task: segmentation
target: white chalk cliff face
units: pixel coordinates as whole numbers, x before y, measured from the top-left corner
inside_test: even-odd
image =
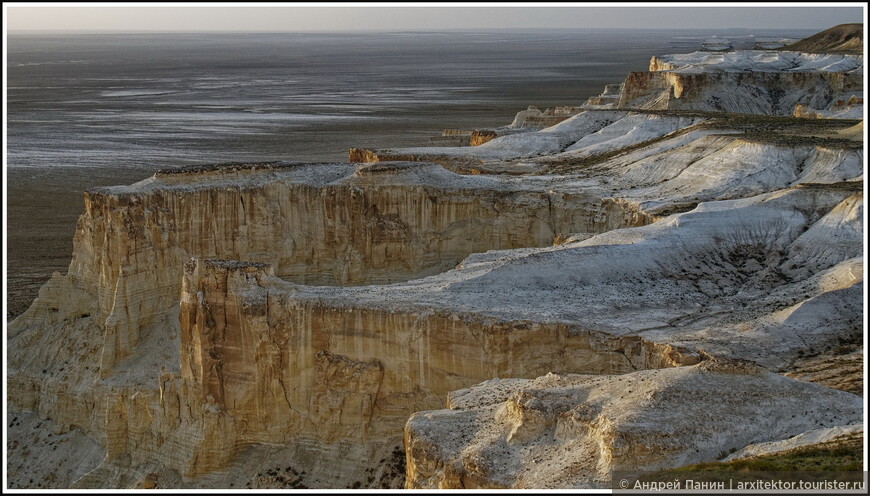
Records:
[[[547,129],[516,131],[476,146],[351,151],[355,164],[241,164],[165,171],[137,184],[87,191],[68,274],[55,274],[28,311],[8,325],[9,432],[34,449],[9,471],[13,487],[27,487],[30,478],[65,487],[580,487],[606,484],[612,469],[661,468],[717,459],[722,452],[790,438],[809,431],[855,424],[864,416],[860,396],[781,376],[803,358],[863,340],[863,143],[842,135],[855,121],[711,115],[709,109],[790,115],[795,104],[825,109],[834,93],[860,84],[861,57],[753,53],[656,57],[649,73],[607,88],[609,101],[646,102],[637,109],[587,109]],[[36,457],[56,448],[45,429],[88,456]],[[712,413],[700,398],[724,395],[732,399]],[[749,98],[733,77],[764,90]],[[660,443],[664,432],[681,433]]]

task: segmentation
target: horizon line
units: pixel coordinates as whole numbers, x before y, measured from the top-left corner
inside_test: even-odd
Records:
[[[81,29],[7,29],[7,34],[24,34],[28,33],[51,34],[148,34],[152,33],[161,34],[172,33],[185,34],[189,33],[280,34],[350,33],[370,32],[368,33],[387,32],[393,33],[400,32],[427,33],[469,31],[511,31],[615,31],[695,31],[744,30],[751,31],[776,30],[810,31],[820,29],[824,30],[831,28],[797,27],[749,27],[739,26],[703,28],[685,27],[674,28],[670,27],[570,27],[556,28],[541,26],[537,27],[507,28],[491,27],[475,28],[471,27],[455,28],[383,28],[290,30],[285,31],[277,30],[186,29],[172,30],[143,29],[139,30],[119,30],[107,29],[103,30]],[[842,24],[864,24],[859,22]]]

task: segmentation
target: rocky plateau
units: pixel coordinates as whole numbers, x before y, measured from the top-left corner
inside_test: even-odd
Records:
[[[55,273],[28,310],[7,325],[7,469],[10,488],[608,488],[614,470],[655,470],[793,448],[863,432],[865,163],[863,116],[863,54],[760,50],[655,56],[646,72],[633,73],[584,104],[546,114],[529,110],[470,146],[350,150],[348,163],[277,162],[169,168],[135,184],[90,189],[77,225],[68,273]]]

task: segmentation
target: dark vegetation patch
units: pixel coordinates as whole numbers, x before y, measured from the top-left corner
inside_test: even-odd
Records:
[[[844,149],[863,149],[863,142],[849,139],[821,136],[793,135],[761,131],[763,132],[749,132],[740,136],[741,139],[753,142],[793,147],[804,146],[815,146]]]
[[[860,181],[841,181],[843,182],[831,183],[802,183],[795,186],[795,188],[800,188],[833,191],[842,191],[858,193],[863,191],[863,183]]]
[[[308,486],[303,483],[306,472],[297,470],[291,466],[282,467],[278,466],[257,473],[255,477],[250,480],[245,484],[245,488],[272,489],[308,489]]]
[[[167,168],[159,169],[155,174],[156,177],[181,174],[199,174],[219,171],[224,172],[251,171],[255,170],[266,171],[273,171],[291,169],[311,164],[304,162],[288,162],[276,161],[274,162],[241,162],[218,164],[213,164],[191,165],[172,168]]]
[[[395,446],[388,456],[379,460],[378,465],[370,467],[365,471],[365,480],[355,481],[345,487],[348,489],[357,489],[361,488],[376,489],[400,489],[404,487],[405,477],[405,454],[401,446]]]
[[[863,468],[863,433],[855,433],[826,442],[794,449],[782,452],[726,462],[714,462],[694,464],[668,470],[653,472],[642,477],[643,480],[672,480],[685,477],[687,472],[709,474],[724,473],[731,474],[736,473],[767,472],[861,472]]]

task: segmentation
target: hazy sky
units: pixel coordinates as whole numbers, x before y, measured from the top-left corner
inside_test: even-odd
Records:
[[[300,31],[347,30],[413,30],[455,28],[703,28],[794,28],[823,29],[842,23],[863,22],[863,9],[859,3],[777,5],[768,7],[751,4],[712,7],[679,5],[667,6],[638,6],[606,4],[552,4],[545,6],[526,4],[505,4],[494,6],[452,4],[439,6],[407,4],[400,6],[369,5],[279,4],[272,3],[237,6],[230,4],[165,4],[104,6],[67,4],[24,4],[4,3],[8,30],[98,31]]]

